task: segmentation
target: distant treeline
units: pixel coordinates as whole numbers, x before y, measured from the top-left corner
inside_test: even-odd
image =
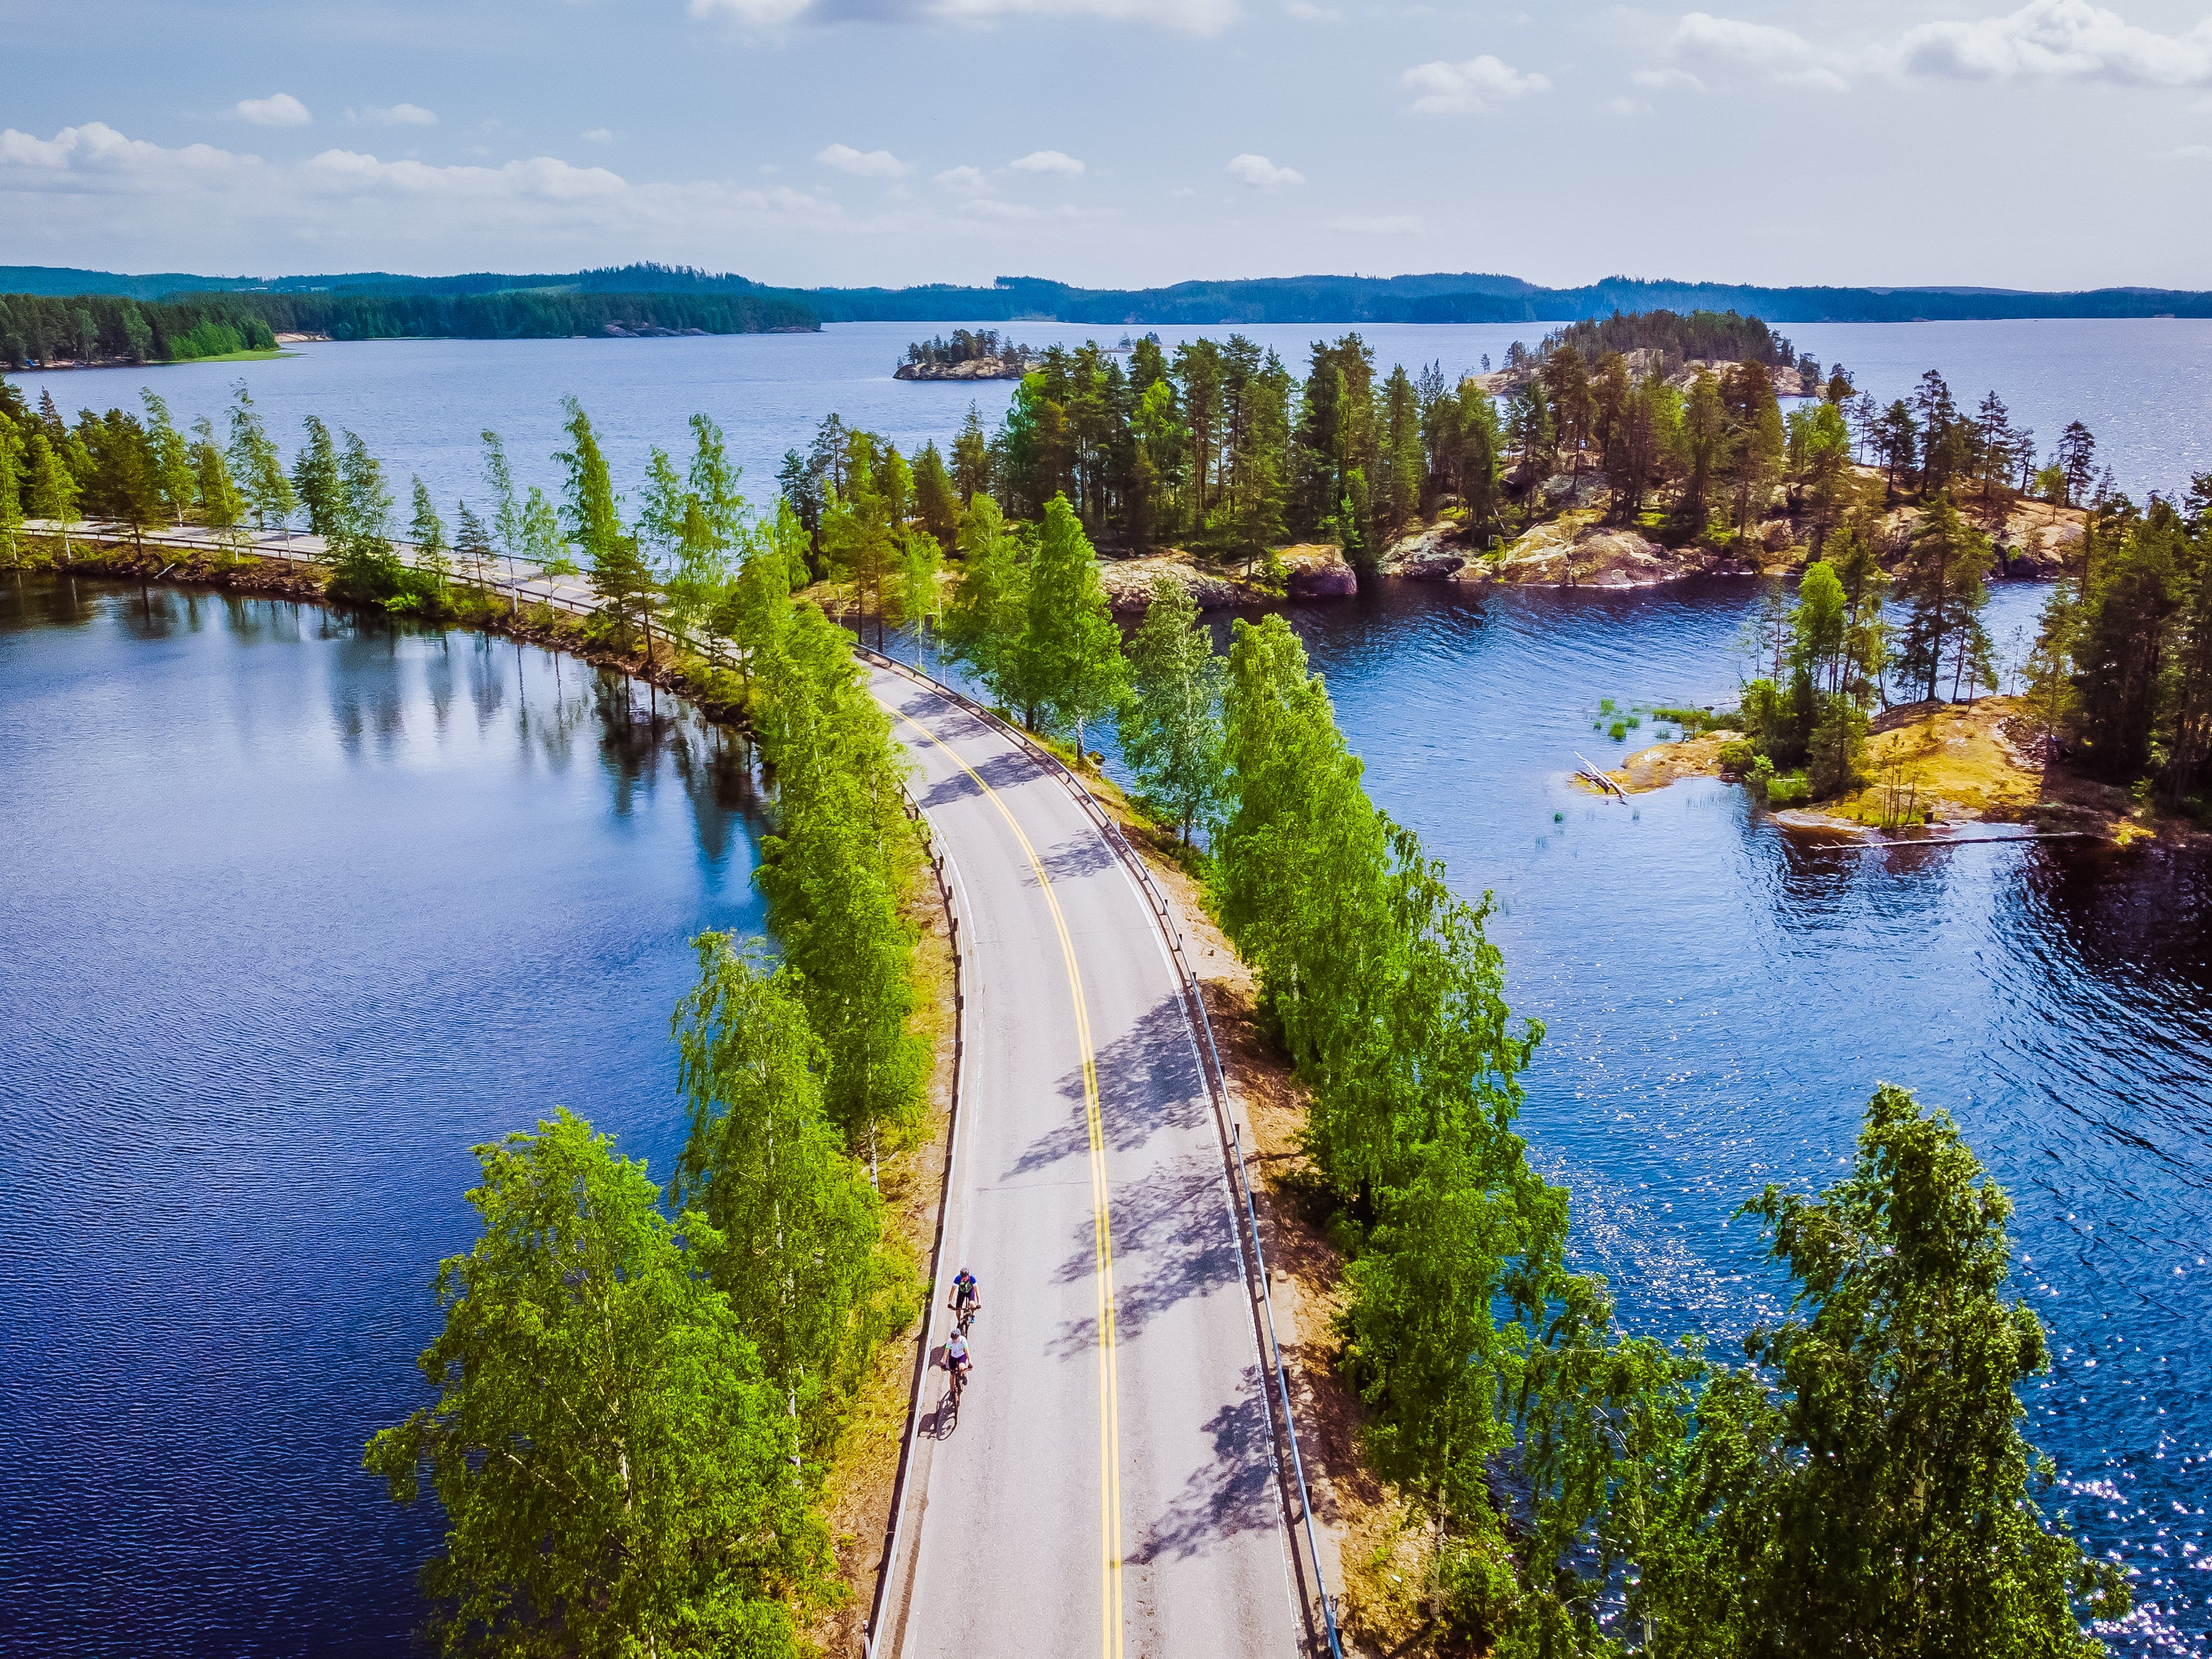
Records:
[[[58,298],[25,295],[0,295],[0,367],[20,369],[54,364],[159,362],[274,346],[276,332],[313,333],[343,340],[405,337],[535,338],[647,331],[724,334],[816,329],[819,321],[804,304],[774,295],[718,292],[636,293],[547,290],[474,294],[324,292],[210,294],[155,302],[100,295]]]
[[[84,363],[151,363],[219,356],[244,350],[274,349],[273,331],[267,322],[227,295],[149,304],[128,299],[94,295],[64,299],[22,295],[0,295],[0,368],[21,369],[66,361]]]
[[[477,295],[325,293],[242,294],[234,299],[282,331],[325,334],[337,340],[402,337],[534,338],[605,333],[611,326],[629,331],[650,329],[722,334],[813,330],[819,325],[815,313],[799,301],[772,295],[701,292],[680,293],[514,291]]]
[[[958,323],[1043,320],[1094,325],[1150,325],[1569,322],[1622,313],[1733,310],[1771,323],[2212,316],[2212,292],[2121,288],[2070,293],[1960,289],[1775,287],[1611,277],[1583,287],[1548,289],[1497,273],[1435,273],[1386,277],[1316,276],[1186,283],[1146,289],[1091,289],[1035,277],[1002,276],[988,287],[932,284],[902,288],[776,289],[741,276],[684,267],[641,264],[569,273],[473,273],[431,277],[370,272],[259,278],[142,276],[47,267],[0,267],[0,289],[58,296],[97,294],[148,299],[197,292],[493,296],[515,294],[736,295],[797,307],[808,320],[765,323],[766,327],[872,320]]]

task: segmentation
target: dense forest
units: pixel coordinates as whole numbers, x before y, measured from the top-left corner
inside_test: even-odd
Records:
[[[100,295],[64,299],[0,293],[0,368],[27,369],[63,362],[82,363],[155,363],[220,356],[241,351],[274,349],[273,330],[266,319],[228,296],[210,295],[157,303]]]
[[[530,338],[622,333],[742,333],[816,328],[818,319],[804,304],[772,294],[699,289],[670,292],[546,289],[461,294],[355,292],[219,293],[148,301],[114,296],[46,297],[0,294],[0,367],[23,369],[56,364],[159,362],[273,346],[276,332],[297,332],[349,340],[405,337]]]
[[[2089,1558],[2043,1503],[2050,1478],[2024,1435],[2018,1388],[2050,1361],[2040,1320],[2007,1295],[2009,1203],[1947,1116],[1886,1085],[1869,1101],[1856,1157],[1826,1191],[1745,1193],[1791,1298],[1734,1361],[1617,1329],[1604,1282],[1569,1265],[1570,1193],[1538,1175],[1514,1126],[1540,1025],[1511,1018],[1488,915],[1373,803],[1297,636],[1279,617],[1237,623],[1224,659],[1184,591],[1166,579],[1133,636],[1115,628],[1078,506],[1057,491],[1016,523],[988,489],[999,462],[979,433],[951,469],[840,426],[790,470],[814,494],[747,509],[712,421],[696,416],[687,464],[655,448],[641,499],[625,513],[589,420],[571,400],[560,503],[518,495],[491,434],[478,503],[446,517],[417,482],[404,562],[393,491],[366,445],[312,420],[289,466],[241,391],[228,428],[177,433],[159,401],[76,422],[0,393],[0,509],[11,551],[25,511],[67,528],[83,507],[131,523],[307,524],[323,536],[337,592],[434,616],[471,614],[470,572],[498,555],[587,563],[606,607],[595,627],[632,640],[660,617],[729,641],[741,668],[713,670],[758,732],[778,787],[762,882],[789,965],[773,972],[710,936],[676,1024],[692,1132],[666,1194],[566,1113],[479,1152],[482,1240],[440,1272],[446,1328],[422,1360],[437,1402],[371,1442],[368,1460],[403,1500],[434,1489],[451,1529],[424,1577],[442,1633],[681,1651],[675,1632],[769,1656],[794,1652],[797,1625],[830,1598],[821,1473],[869,1353],[913,1309],[908,1264],[886,1245],[861,1150],[915,1125],[923,1060],[912,1030],[911,940],[895,897],[915,852],[897,810],[896,752],[839,628],[792,589],[820,576],[939,638],[1013,715],[1083,750],[1086,724],[1115,717],[1163,848],[1178,840],[1259,982],[1263,1018],[1310,1093],[1306,1153],[1347,1268],[1336,1359],[1365,1404],[1369,1462],[1420,1521],[1375,1560],[1346,1563],[1479,1650],[1599,1659],[1634,1632],[1644,1651],[2094,1655],[2081,1623],[2127,1611],[2122,1570]],[[2174,663],[2136,647],[2198,637],[2174,617],[2205,613],[2205,503],[2136,513],[2108,493],[2069,636],[2084,646],[2072,683],[2092,727]],[[1311,394],[1285,405],[1295,429],[1323,437],[1389,405],[1368,379],[1364,414],[1343,395],[1362,354],[1352,339],[1317,349],[1313,374],[1335,424],[1310,423]],[[1939,401],[1887,487],[1950,498],[1961,416]],[[1217,360],[1195,359],[1145,383],[1155,406],[1207,382]],[[580,1392],[641,1432],[623,1437],[554,1408]],[[2152,694],[2146,727],[2203,716]],[[1249,382],[1288,374],[1221,347]],[[1227,397],[1202,425],[1234,452]],[[1804,674],[1815,687],[1855,681],[1814,656]]]
[[[151,300],[196,289],[485,295],[520,290],[629,294],[720,293],[781,298],[828,322],[878,320],[957,323],[1047,320],[1104,325],[1150,325],[1563,322],[1664,308],[1680,312],[1733,310],[1771,322],[1954,320],[1972,319],[2212,316],[2212,293],[2129,288],[2057,294],[1966,288],[1790,288],[1613,277],[1577,288],[1547,288],[1504,275],[1441,273],[1373,277],[1324,275],[1188,282],[1145,289],[1096,289],[1036,277],[1001,276],[988,286],[927,284],[902,288],[782,289],[735,276],[646,263],[569,273],[475,273],[434,277],[366,272],[264,278],[142,276],[30,266],[0,267],[0,290],[64,297],[94,293]]]

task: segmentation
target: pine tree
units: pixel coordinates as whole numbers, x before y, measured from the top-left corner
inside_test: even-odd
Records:
[[[64,559],[70,555],[69,533],[79,522],[77,509],[80,489],[76,479],[56,451],[45,431],[34,428],[30,434],[27,471],[31,515],[58,526]]]
[[[997,704],[1021,710],[1024,724],[1034,729],[1039,702],[1025,635],[1030,573],[1018,542],[1006,526],[997,503],[988,494],[978,494],[969,505],[961,529],[962,574],[944,619],[944,641],[950,653],[970,669]]]
[[[1947,494],[1938,494],[1925,509],[1912,539],[1911,553],[1896,581],[1896,596],[1909,606],[1900,650],[1899,671],[1917,692],[1917,701],[1935,701],[1946,671],[1964,639],[1969,651],[1987,595],[1984,580],[1992,557],[1988,538],[1963,522]]]
[[[217,532],[217,538],[234,550],[241,539],[238,531],[246,513],[246,503],[230,477],[222,447],[217,442],[212,422],[202,416],[194,425],[196,441],[191,448],[199,520],[204,526]]]
[[[495,556],[487,526],[464,499],[458,505],[454,547],[457,556],[467,562],[474,582],[481,589],[488,586],[487,571]]]
[[[0,546],[4,546],[9,563],[13,564],[18,554],[18,539],[23,522],[23,487],[26,481],[27,447],[18,434],[15,423],[0,412]]]

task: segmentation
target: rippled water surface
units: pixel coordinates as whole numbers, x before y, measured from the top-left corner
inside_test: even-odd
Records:
[[[701,928],[758,929],[744,769],[718,736],[662,705],[657,738],[641,690],[628,720],[620,682],[506,643],[354,624],[313,607],[0,575],[0,1651],[212,1655],[400,1652],[420,1615],[411,1577],[440,1530],[434,1505],[402,1513],[358,1468],[364,1438],[428,1399],[413,1360],[435,1328],[430,1273],[474,1237],[470,1147],[569,1104],[664,1175],[681,1139],[666,1026]]]
[[[1590,723],[1598,700],[1729,705],[1747,582],[1638,594],[1510,593],[1473,603],[1399,586],[1358,602],[1293,613],[1379,804],[1420,833],[1463,890],[1492,890],[1514,1009],[1546,1023],[1522,1121],[1538,1163],[1570,1185],[1583,1260],[1608,1275],[1632,1325],[1657,1334],[1705,1330],[1723,1350],[1778,1304],[1754,1226],[1728,1217],[1766,1181],[1814,1189],[1842,1173],[1875,1082],[1896,1081],[1948,1109],[2016,1204],[2017,1285],[2047,1322],[2056,1364],[2026,1391],[2032,1436],[2060,1463],[2067,1502],[2094,1542],[2140,1570],[2136,1645],[2203,1650],[2212,1615],[2212,869],[2203,860],[2072,852],[2050,843],[1820,851],[1791,842],[1728,785],[1686,782],[1625,806],[1597,804],[1568,783],[1576,750],[1603,763],[1614,747]],[[1988,621],[2000,640],[2037,611],[2040,587],[1998,586]]]

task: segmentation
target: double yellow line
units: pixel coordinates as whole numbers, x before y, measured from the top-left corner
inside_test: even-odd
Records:
[[[1104,1659],[1121,1659],[1123,1646],[1122,1564],[1118,1443],[1118,1377],[1115,1339],[1115,1305],[1105,1148],[1094,1054],[1079,965],[1066,921],[1042,861],[1006,802],[972,767],[934,734],[902,712],[900,720],[966,773],[1000,814],[1033,870],[1052,918],[1066,965],[1084,1085],[1094,1219],[1094,1277],[1099,1335],[1101,1510],[1103,1551],[1102,1651]]]

